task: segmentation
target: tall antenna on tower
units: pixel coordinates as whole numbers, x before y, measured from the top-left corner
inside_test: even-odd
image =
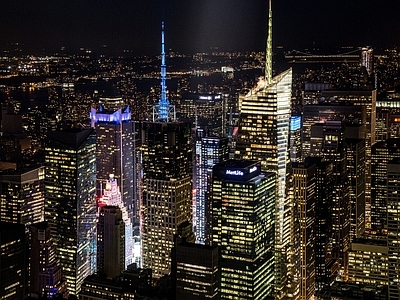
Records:
[[[175,106],[171,105],[167,98],[166,73],[166,61],[164,31],[164,22],[162,22],[161,41],[161,96],[158,105],[153,106],[153,121],[161,121],[166,122],[171,121],[175,121],[176,118],[175,113]]]
[[[265,74],[265,80],[266,80],[268,84],[270,84],[272,80],[272,7],[271,0],[269,0],[269,7],[268,28],[268,33],[266,49],[266,53]]]

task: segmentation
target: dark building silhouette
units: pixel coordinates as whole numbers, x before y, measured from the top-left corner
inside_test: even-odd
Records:
[[[30,292],[32,293],[36,292],[47,297],[52,297],[57,294],[67,296],[67,290],[66,283],[62,276],[62,271],[60,261],[56,255],[56,251],[50,231],[50,227],[47,222],[34,223],[30,228],[31,234],[31,238],[30,242],[31,246],[30,253]]]
[[[113,278],[118,276],[125,270],[125,224],[122,218],[122,213],[120,208],[116,206],[102,206],[100,209],[97,227],[97,272],[104,275],[108,278]]]
[[[3,222],[0,222],[0,298],[6,300],[23,300],[26,294],[27,280],[28,252],[25,231],[25,226],[22,224],[15,224]]]

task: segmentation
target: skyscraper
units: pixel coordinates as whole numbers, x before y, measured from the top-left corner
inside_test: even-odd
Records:
[[[293,222],[291,209],[293,208],[293,198],[291,184],[289,149],[290,112],[292,79],[292,70],[290,69],[272,78],[272,9],[270,0],[269,13],[269,28],[266,53],[265,77],[259,79],[257,86],[250,91],[243,99],[240,112],[235,157],[239,159],[252,160],[257,160],[261,162],[262,171],[274,172],[277,176],[276,220],[275,227],[276,231],[275,252],[276,259],[275,280],[275,289],[276,297],[283,298],[287,293],[286,287],[291,286],[295,291],[289,292],[296,295],[296,287],[288,281],[290,277],[294,277],[294,270],[287,269],[297,265],[292,262],[290,245],[293,245]]]
[[[309,157],[305,159],[305,165],[316,165],[315,178],[316,187],[315,194],[315,279],[316,283],[315,287],[317,291],[321,290],[322,288],[331,284],[335,279],[339,267],[337,260],[332,258],[332,212],[333,208],[334,172],[334,167],[332,162],[325,161],[320,157]]]
[[[399,242],[400,238],[400,196],[399,192],[400,176],[400,159],[399,158],[389,161],[387,167],[387,204],[388,210],[387,214],[388,234],[387,242],[388,248],[389,291],[389,300],[400,299],[400,288],[399,284],[400,276],[400,258],[399,254],[400,250],[400,246]]]
[[[171,263],[170,252],[173,245],[173,237],[177,232],[177,227],[185,221],[191,221],[192,209],[192,149],[189,123],[167,122],[145,122],[143,126],[143,135],[145,139],[143,146],[143,204],[142,209],[143,213],[142,226],[142,251],[143,267],[153,269],[153,277],[157,278],[170,272]]]
[[[125,224],[122,218],[122,214],[121,209],[117,206],[104,206],[100,208],[99,219],[97,226],[97,239],[98,243],[97,254],[97,269],[98,273],[104,275],[108,278],[113,278],[119,276],[125,269]]]
[[[114,206],[118,207],[121,211],[121,217],[124,223],[124,268],[126,269],[129,265],[133,263],[133,231],[131,219],[130,220],[128,210],[122,200],[121,192],[116,179],[115,179],[113,174],[110,174],[109,179],[105,182],[101,195],[98,199],[99,210],[104,206]]]
[[[229,152],[227,139],[222,138],[224,129],[224,104],[226,100],[221,94],[207,94],[189,93],[182,95],[179,112],[177,110],[177,116],[181,121],[190,122],[192,129],[192,133],[195,156],[195,160],[193,172],[193,192],[194,190],[193,219],[194,229],[197,242],[201,244],[205,243],[206,236],[205,229],[206,215],[205,217],[206,193],[208,184],[208,180],[211,175],[212,167],[219,162],[228,159]]]
[[[108,106],[100,106],[99,110],[92,108],[90,113],[91,125],[96,131],[97,138],[96,143],[97,194],[101,196],[102,190],[101,185],[109,179],[110,174],[113,174],[115,179],[119,182],[121,190],[122,198],[124,204],[127,210],[132,223],[139,223],[137,210],[134,199],[134,172],[133,125],[130,112],[129,107],[122,108],[120,101],[110,104],[111,98],[103,104]]]
[[[400,138],[390,138],[385,141],[376,143],[372,146],[371,185],[371,233],[385,236],[387,233],[387,222],[388,204],[387,171],[388,162],[396,158],[400,158]]]
[[[222,136],[224,125],[224,99],[221,94],[198,94],[192,93],[190,94],[183,94],[177,116],[179,120],[190,122],[193,124],[192,128],[203,130],[204,135],[213,135]]]
[[[351,248],[349,252],[349,282],[350,282],[362,285],[379,285],[388,286],[389,282],[388,269],[388,250],[386,237],[379,239],[364,238],[358,239],[354,239],[351,244]]]
[[[345,138],[345,145],[347,161],[347,171],[349,182],[349,192],[350,214],[350,241],[354,238],[359,238],[365,233],[365,181],[366,177],[365,170],[365,139]]]
[[[190,223],[192,214],[192,161],[191,128],[189,123],[177,122],[175,116],[175,110],[166,97],[166,71],[164,45],[164,23],[162,26],[161,99],[153,108],[153,121],[142,123],[143,188],[142,219],[142,260],[144,268],[151,268],[156,279],[171,272],[171,250],[174,245],[174,236],[177,232],[178,226],[186,221]]]
[[[293,174],[294,198],[296,199],[297,209],[299,217],[300,237],[299,250],[298,248],[300,259],[300,272],[301,276],[300,281],[300,299],[306,300],[313,299],[315,291],[315,217],[316,195],[316,174],[317,168],[315,164],[312,164],[293,164]]]
[[[260,163],[253,161],[229,160],[213,166],[213,179],[211,188],[212,208],[212,243],[220,248],[220,255],[219,259],[221,272],[221,299],[263,299],[273,295],[274,271],[274,237],[276,180],[274,172],[262,173]]]
[[[350,245],[350,213],[349,190],[349,182],[347,174],[347,159],[345,150],[344,127],[341,121],[325,121],[323,128],[323,140],[320,154],[326,160],[333,163],[333,172],[334,188],[333,190],[331,222],[332,230],[332,257],[340,261],[343,276],[347,277],[348,257],[348,252]]]
[[[0,174],[0,197],[1,203],[0,215],[1,221],[23,224],[27,226],[31,225],[33,223],[44,221],[44,197],[45,193],[44,186],[44,167],[34,167],[32,168],[5,171]]]
[[[207,210],[206,208],[208,203],[207,194],[208,187],[211,182],[212,173],[212,169],[215,164],[227,160],[229,155],[228,142],[228,138],[208,137],[202,137],[196,141],[196,154],[195,177],[195,206],[193,219],[195,227],[196,242],[202,244],[209,244],[210,240],[207,229]]]
[[[219,299],[219,272],[218,251],[218,247],[212,246],[200,245],[183,241],[179,241],[175,246],[173,252],[172,264],[176,275],[172,277],[175,278],[174,286],[176,284],[176,300],[197,299],[210,299],[214,300]]]
[[[96,145],[96,137],[93,129],[72,129],[68,131],[50,132],[48,136],[48,142],[45,149],[45,185],[46,189],[45,212],[45,219],[50,226],[57,254],[60,259],[64,275],[67,281],[67,287],[70,294],[76,295],[80,292],[80,287],[85,277],[95,272],[96,268],[96,215],[97,211],[96,202],[96,159],[95,155]]]
[[[25,298],[27,269],[28,262],[27,261],[27,244],[25,232],[25,228],[23,224],[15,224],[4,222],[0,222],[0,298],[6,300],[19,300]]]
[[[311,155],[310,138],[310,134],[311,126],[317,122],[334,121],[343,121],[347,124],[359,124],[365,126],[365,135],[358,138],[365,139],[365,152],[366,186],[365,191],[366,213],[366,226],[369,227],[369,219],[371,200],[371,146],[375,143],[376,137],[375,133],[376,129],[376,104],[377,90],[323,90],[316,100],[318,104],[310,104],[304,106],[303,116],[304,120],[303,125],[303,153],[304,157]]]
[[[66,282],[63,277],[59,259],[56,255],[56,251],[50,231],[50,227],[47,222],[40,222],[32,225],[30,229],[31,231],[31,238],[30,245],[31,243],[30,256],[30,292],[37,292],[48,297],[52,297],[57,294],[65,296],[67,295],[67,291]]]

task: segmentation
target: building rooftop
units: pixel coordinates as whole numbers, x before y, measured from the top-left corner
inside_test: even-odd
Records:
[[[48,133],[48,139],[59,143],[68,147],[72,148],[76,150],[80,148],[87,138],[93,133],[94,133],[94,129],[91,128],[87,129],[73,128],[75,129],[70,129],[63,131],[53,131]]]

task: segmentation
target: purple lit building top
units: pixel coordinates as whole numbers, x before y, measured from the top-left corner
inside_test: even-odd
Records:
[[[119,109],[113,112],[108,111],[103,111],[101,107],[100,108],[98,112],[95,108],[91,108],[90,116],[91,122],[91,126],[94,127],[94,124],[101,122],[102,123],[116,124],[120,124],[124,122],[125,121],[131,121],[131,113],[128,105],[124,110]]]

